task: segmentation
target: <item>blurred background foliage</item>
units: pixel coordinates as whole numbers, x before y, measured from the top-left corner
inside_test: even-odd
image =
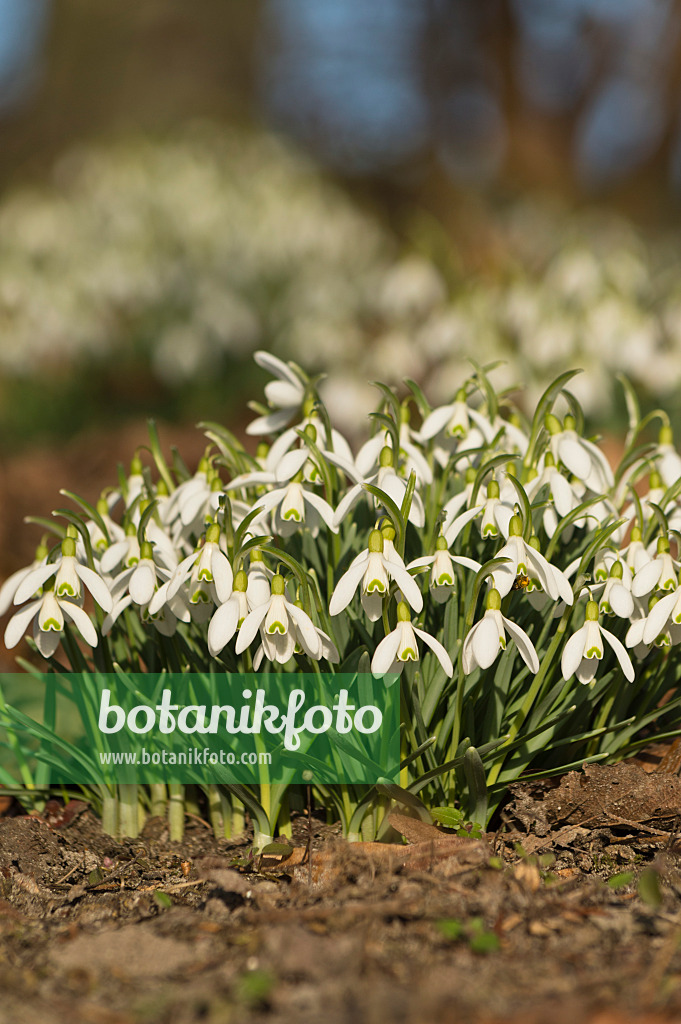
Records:
[[[596,425],[618,432],[625,422],[613,375],[622,369],[634,382],[647,406],[663,401],[677,422],[681,414],[681,284],[679,280],[678,195],[681,184],[681,8],[669,0],[215,0],[190,5],[169,0],[0,0],[0,444],[5,453],[152,414],[179,424],[213,417],[238,428],[263,378],[249,357],[260,346],[328,376],[326,397],[340,424],[351,431],[375,401],[368,380],[416,377],[435,401],[449,399],[467,373],[466,357],[501,362],[493,377],[500,386],[520,385],[528,409],[547,380],[570,365],[586,368],[574,388]]]

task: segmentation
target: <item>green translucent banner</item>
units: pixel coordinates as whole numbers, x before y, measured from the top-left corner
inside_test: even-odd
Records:
[[[208,784],[258,783],[287,784],[296,782],[369,784],[399,781],[400,733],[400,686],[368,674],[115,674],[0,674],[0,785],[8,787],[60,784],[125,784],[166,782]]]

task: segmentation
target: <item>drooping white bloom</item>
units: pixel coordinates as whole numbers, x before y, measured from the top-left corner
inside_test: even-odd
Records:
[[[209,624],[207,637],[208,647],[211,656],[216,657],[230,641],[249,613],[249,606],[247,597],[248,577],[245,571],[240,570],[234,579],[234,583],[232,592],[228,599],[217,608],[212,617]],[[269,587],[267,595],[269,598]]]
[[[544,466],[541,472],[525,486],[529,501],[534,501],[544,485],[548,487],[549,501],[543,511],[543,523],[547,536],[553,537],[558,525],[559,521],[575,509],[582,502],[582,496],[574,485],[557,469],[552,453],[547,451],[544,458]],[[563,531],[562,538],[567,542],[571,537],[574,523],[569,528]]]
[[[111,610],[113,602],[111,594],[105,582],[96,572],[76,560],[76,543],[74,538],[68,536],[62,541],[60,557],[53,563],[44,562],[27,573],[19,583],[14,596],[14,604],[20,604],[31,598],[48,579],[55,576],[54,589],[55,595],[59,598],[70,598],[79,602],[83,595],[83,585],[92,595],[101,608],[107,612]]]
[[[402,472],[407,479],[414,470],[418,483],[428,485],[432,483],[433,477],[431,468],[419,445],[420,434],[411,428],[409,422],[409,412],[407,406],[402,406],[399,433],[399,448],[402,461]],[[379,431],[362,445],[354,461],[356,470],[363,478],[367,479],[379,470],[381,453],[389,439],[385,433]]]
[[[552,414],[547,414],[545,422],[550,436],[550,447],[555,463],[562,462],[567,468],[572,473],[596,494],[609,492],[614,485],[614,477],[606,457],[598,446],[579,435],[576,430],[574,417],[567,415],[562,423]]]
[[[89,617],[81,607],[72,600],[60,597],[51,589],[47,589],[39,599],[31,602],[12,616],[6,628],[4,639],[6,647],[10,649],[17,645],[24,635],[31,622],[33,623],[33,637],[42,656],[48,658],[54,654],[62,637],[66,617],[74,623],[84,640],[92,647],[97,646],[98,640],[97,632]]]
[[[307,614],[286,598],[284,578],[277,574],[271,580],[271,595],[267,601],[254,609],[245,618],[239,630],[234,653],[240,654],[252,643],[259,631],[265,656],[267,660],[285,664],[293,655],[297,642],[311,659],[318,660],[323,656],[323,644],[314,624]]]
[[[591,600],[587,602],[585,624],[570,637],[564,647],[561,662],[561,671],[566,682],[575,674],[581,683],[589,683],[594,679],[598,666],[604,655],[604,638],[613,650],[625,676],[630,682],[635,679],[635,671],[630,658],[624,646],[617,637],[601,626],[598,620],[599,612],[597,603]]]
[[[247,426],[246,431],[250,436],[259,436],[275,433],[287,426],[294,417],[300,418],[300,412],[305,396],[305,384],[300,375],[291,366],[270,353],[261,350],[254,354],[255,363],[277,378],[265,385],[265,395],[272,411],[254,420]]]
[[[419,432],[419,438],[423,441],[431,440],[442,434],[441,440],[456,439],[459,443],[468,440],[467,448],[478,447],[491,440],[493,435],[491,424],[485,416],[467,404],[465,388],[460,388],[453,403],[435,408],[425,419]],[[471,420],[475,426],[471,428]]]
[[[673,441],[673,432],[670,426],[664,425],[659,431],[657,451],[653,458],[657,458],[657,468],[666,487],[672,487],[681,477],[681,457],[674,446]]]
[[[469,674],[477,668],[484,669],[489,668],[495,661],[500,651],[506,649],[506,631],[514,641],[524,661],[534,674],[539,670],[539,661],[534,647],[528,635],[518,626],[501,614],[501,595],[497,589],[491,588],[487,595],[485,616],[471,627],[464,641],[462,653],[462,665],[465,675]]]
[[[353,459],[352,451],[347,441],[340,432],[332,427],[329,435],[319,416],[315,414],[314,408],[310,414],[305,416],[300,423],[285,430],[270,446],[265,456],[263,469],[268,472],[275,473],[282,459],[293,447],[299,440],[299,431],[305,431],[323,455],[332,450],[351,463]],[[314,473],[318,476],[315,466]],[[315,477],[306,477],[311,480]]]
[[[332,616],[339,614],[350,602],[357,588],[361,583],[361,599],[364,610],[371,621],[375,621],[382,615],[382,599],[387,595],[391,578],[395,581],[405,599],[415,611],[420,612],[423,606],[423,600],[421,592],[413,577],[408,572],[403,563],[387,558],[384,549],[384,539],[380,530],[373,530],[369,537],[368,547],[355,558],[349,568],[337,583],[330,601],[329,611]]]
[[[508,537],[509,525],[515,509],[515,491],[510,501],[501,498],[499,483],[494,479],[487,485],[487,493],[479,526],[482,538],[496,538],[501,533],[504,537]]]
[[[27,576],[35,569],[46,564],[46,560],[49,552],[47,547],[43,541],[36,550],[35,558],[31,565],[21,568],[10,575],[4,582],[0,588],[0,615],[4,615],[12,605],[16,594],[19,587]],[[32,590],[30,597],[34,592]]]
[[[497,552],[496,557],[509,559],[506,563],[493,571],[494,586],[503,597],[509,593],[518,574],[536,578],[545,592],[554,600],[562,599],[567,604],[573,604],[573,593],[569,581],[563,572],[549,562],[533,547],[522,538],[522,523],[519,516],[514,515],[509,522],[509,538],[506,544]]]
[[[604,584],[599,584],[592,588],[594,592],[602,588],[602,592],[598,603],[600,611],[606,614],[615,615],[621,618],[630,619],[634,611],[634,599],[631,592],[633,578],[631,571],[626,564],[617,559],[612,565],[609,576]]]
[[[657,550],[655,556],[641,566],[635,573],[632,584],[632,594],[636,597],[642,598],[650,595],[656,589],[668,591],[674,591],[678,584],[677,570],[680,564],[671,557],[669,541],[666,537],[662,536],[657,539]]]
[[[182,586],[186,584],[190,603],[221,604],[228,600],[232,593],[233,573],[229,560],[219,547],[220,529],[217,524],[211,524],[207,529],[203,546],[183,560],[177,567],[168,581],[161,586],[151,600],[148,613],[153,614],[168,600],[172,599]]]
[[[386,445],[381,449],[378,471],[363,479],[358,473],[355,466],[348,463],[331,453],[327,454],[328,459],[343,470],[349,478],[357,482],[348,490],[336,509],[334,521],[337,526],[341,523],[360,496],[365,493],[364,484],[371,484],[385,492],[400,509],[408,486],[408,481],[398,474],[394,465],[394,456],[391,448]],[[425,525],[425,512],[422,500],[417,487],[413,492],[408,520],[419,529]],[[376,497],[373,502],[376,506],[380,505],[380,500]]]
[[[641,639],[644,644],[652,644],[662,635],[672,630],[671,637],[675,636],[681,638],[681,586],[677,586],[675,590],[665,594],[651,605],[643,630]]]
[[[446,601],[452,592],[455,578],[453,563],[472,569],[477,572],[481,567],[480,563],[464,556],[453,555],[449,552],[447,539],[441,535],[437,540],[435,554],[421,557],[414,560],[407,566],[408,570],[431,566],[429,586],[434,600],[438,603],[442,603]]]
[[[322,522],[333,532],[337,532],[334,511],[327,501],[309,487],[305,487],[304,468],[310,460],[308,449],[303,448],[288,451],[281,459],[274,472],[256,471],[240,475],[232,480],[226,487],[225,491],[275,483],[281,485],[258,498],[252,507],[261,511],[252,521],[250,527],[254,527],[271,512],[273,531],[280,536],[289,537],[303,527],[308,527],[313,537],[317,536]]]
[[[446,674],[451,677],[454,671],[451,659],[443,645],[435,638],[423,630],[416,627],[411,623],[409,606],[401,600],[397,606],[397,626],[377,645],[371,664],[371,671],[376,676],[391,675],[401,672],[407,661],[419,661],[418,637],[433,651]]]

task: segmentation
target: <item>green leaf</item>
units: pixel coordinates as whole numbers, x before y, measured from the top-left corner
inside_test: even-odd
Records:
[[[433,820],[447,828],[454,829],[459,828],[463,821],[464,817],[463,812],[459,809],[447,807],[437,807],[429,809]]]
[[[660,884],[659,872],[654,867],[648,867],[643,870],[639,879],[638,888],[639,895],[645,904],[654,909],[658,909],[662,903],[662,895]]]
[[[607,881],[607,885],[612,889],[616,889],[628,886],[634,880],[634,873],[631,871],[627,871],[611,876]]]

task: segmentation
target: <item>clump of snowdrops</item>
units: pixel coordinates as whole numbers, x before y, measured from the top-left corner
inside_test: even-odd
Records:
[[[653,737],[674,735],[679,727],[678,677],[681,606],[677,544],[681,519],[681,461],[664,411],[640,418],[635,393],[624,380],[630,423],[619,466],[613,470],[596,442],[584,436],[582,411],[567,386],[578,371],[565,372],[546,389],[530,422],[519,414],[507,393],[497,394],[485,369],[476,365],[448,404],[432,407],[416,383],[407,380],[403,398],[377,383],[378,410],[369,417],[369,436],[356,452],[332,424],[313,380],[296,365],[258,351],[255,362],[271,376],[248,432],[253,452],[221,425],[205,423],[206,452],[193,474],[177,456],[167,462],[151,424],[149,444],[93,506],[71,493],[74,509],[59,509],[37,553],[34,563],[14,574],[0,590],[1,611],[15,607],[4,636],[11,649],[29,632],[29,642],[56,671],[202,672],[208,670],[366,672],[397,678],[402,704],[401,786],[317,786],[314,795],[350,838],[384,836],[391,799],[427,820],[465,819],[484,827],[513,782],[630,755]],[[290,809],[303,806],[297,787],[272,786],[264,778],[260,785],[205,787],[215,831],[229,836],[242,830],[247,808],[259,843],[290,828]],[[169,813],[173,836],[181,833],[183,811],[197,799],[180,785],[115,789],[100,795],[107,828],[134,831],[144,812]]]

